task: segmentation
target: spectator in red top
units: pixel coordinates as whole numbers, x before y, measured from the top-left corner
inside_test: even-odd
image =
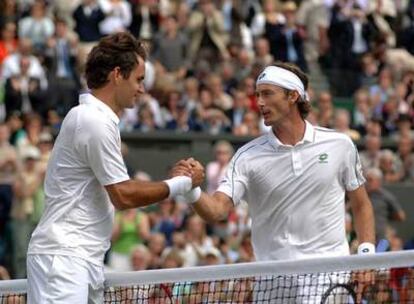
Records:
[[[0,65],[1,65],[3,61],[8,55],[17,51],[18,45],[18,41],[16,38],[16,24],[12,22],[8,22],[1,28],[0,49]]]

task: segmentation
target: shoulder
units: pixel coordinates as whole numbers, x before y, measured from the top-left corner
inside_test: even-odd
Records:
[[[335,131],[337,130],[316,126],[318,127],[314,127],[316,140],[319,141],[327,141],[334,142],[337,144],[342,145],[346,147],[354,147],[354,143],[350,137],[346,134],[341,132]]]
[[[257,152],[263,150],[264,148],[268,143],[269,142],[267,133],[263,135],[250,141],[237,150],[234,157],[235,161],[237,159],[246,158],[252,155],[253,155],[257,156]]]
[[[87,104],[81,104],[71,110],[71,115],[67,118],[70,119],[76,120],[77,130],[83,133],[88,133],[92,135],[109,135],[108,131],[113,131],[117,130],[116,124],[107,117],[95,107]]]

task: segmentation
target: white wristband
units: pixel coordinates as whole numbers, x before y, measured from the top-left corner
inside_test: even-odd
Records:
[[[200,187],[197,187],[182,195],[178,195],[176,198],[176,200],[189,204],[191,204],[197,202],[200,198],[202,192]]]
[[[168,184],[169,190],[169,198],[172,198],[178,195],[183,194],[190,191],[192,187],[192,180],[190,177],[184,176],[177,176],[170,179],[163,181]]]
[[[365,242],[358,246],[358,254],[374,254],[375,252],[375,245],[371,243]]]

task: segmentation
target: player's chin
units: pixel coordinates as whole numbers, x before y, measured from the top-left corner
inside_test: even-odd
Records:
[[[264,121],[263,122],[265,126],[271,126],[272,124],[270,120],[268,119],[264,119]]]
[[[127,104],[126,108],[134,108],[134,106],[138,104],[138,99],[137,97],[133,97]]]

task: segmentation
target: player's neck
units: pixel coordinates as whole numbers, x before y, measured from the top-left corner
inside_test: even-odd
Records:
[[[306,125],[305,121],[301,118],[297,119],[286,119],[271,128],[273,132],[279,140],[279,141],[285,145],[289,145],[294,146],[303,139],[305,132]]]
[[[119,116],[120,113],[122,109],[118,109],[113,94],[111,94],[113,91],[104,87],[103,88],[91,90],[91,94],[111,108],[113,112],[117,114]]]

